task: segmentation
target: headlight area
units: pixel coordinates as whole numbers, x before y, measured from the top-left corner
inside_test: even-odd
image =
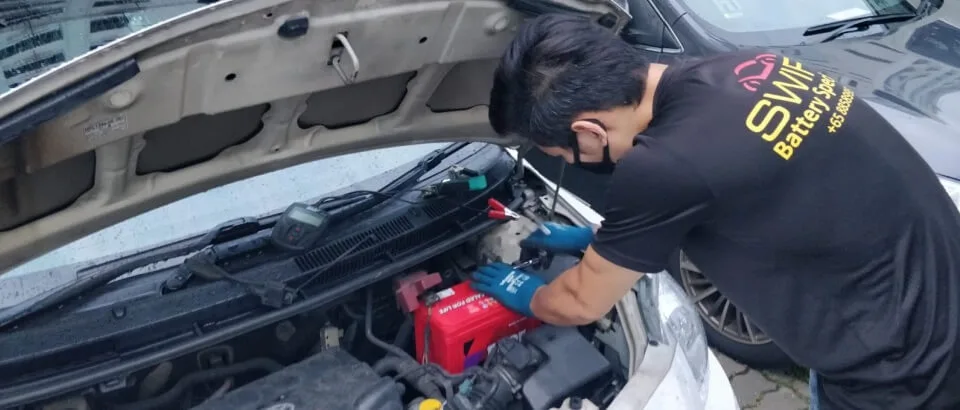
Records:
[[[941,183],[952,200],[955,205],[960,209],[960,181],[955,180],[940,176],[939,179]]]
[[[693,305],[681,288],[668,273],[663,273],[647,274],[639,281],[635,289],[648,340],[648,346],[636,375],[624,388],[623,393],[632,392],[631,384],[651,382],[643,380],[645,374],[665,374],[658,388],[646,397],[620,397],[611,405],[611,409],[644,407],[653,409],[662,408],[705,408],[708,394],[708,346],[702,325]]]

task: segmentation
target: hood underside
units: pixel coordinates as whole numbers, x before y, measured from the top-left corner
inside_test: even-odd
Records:
[[[0,273],[47,251],[144,212],[213,187],[320,158],[388,146],[440,141],[485,141],[508,145],[514,142],[497,136],[488,125],[486,108],[494,67],[523,16],[499,1],[338,0],[232,0],[207,6],[111,43],[31,80],[0,99],[0,204]],[[559,0],[542,3],[607,19],[615,31],[629,18],[625,10],[613,2]]]

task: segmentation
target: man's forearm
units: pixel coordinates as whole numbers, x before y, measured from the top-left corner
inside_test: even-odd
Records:
[[[531,310],[536,318],[553,325],[564,326],[584,325],[594,322],[602,316],[592,313],[590,308],[577,296],[575,279],[579,277],[573,270],[578,269],[579,265],[563,273],[549,284],[538,289],[534,295],[531,304]]]
[[[534,316],[548,323],[564,326],[589,324],[601,318],[611,310],[637,282],[642,277],[643,273],[621,267],[605,259],[590,246],[585,253],[580,263],[564,272],[549,284],[541,287],[535,292],[529,306]]]

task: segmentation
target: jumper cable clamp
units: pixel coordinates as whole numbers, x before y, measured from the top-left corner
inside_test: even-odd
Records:
[[[520,214],[512,210],[494,198],[488,198],[488,205],[491,209],[488,212],[488,217],[492,219],[501,220],[517,220],[521,218]],[[545,234],[549,235],[550,231],[543,223],[543,222],[534,218],[534,221],[539,229]]]

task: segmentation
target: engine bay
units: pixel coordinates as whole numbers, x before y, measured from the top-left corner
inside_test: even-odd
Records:
[[[463,410],[601,408],[613,400],[626,379],[619,360],[623,354],[606,342],[598,325],[569,328],[550,326],[511,312],[491,298],[470,289],[467,277],[478,264],[502,259],[498,249],[513,249],[519,233],[536,225],[523,219],[502,224],[482,237],[433,258],[403,274],[367,287],[328,309],[313,311],[264,327],[222,344],[165,362],[131,376],[120,385],[91,388],[79,394],[27,408],[47,410],[165,410],[170,409],[239,410],[354,409],[361,410],[446,409]],[[575,258],[557,256],[547,263],[535,257],[519,260],[532,274],[556,276],[577,262]]]
[[[631,353],[614,309],[610,316],[589,326],[563,328],[547,325],[508,310],[492,298],[471,290],[468,277],[477,267],[492,262],[508,262],[548,281],[579,262],[577,258],[522,249],[519,242],[545,218],[571,222],[563,212],[550,213],[550,193],[537,177],[523,174],[499,148],[488,146],[466,151],[445,161],[452,170],[471,163],[491,181],[488,188],[469,198],[438,198],[431,202],[399,201],[333,228],[334,240],[292,258],[261,250],[224,261],[223,269],[245,276],[241,284],[222,281],[171,284],[181,271],[143,275],[112,283],[94,297],[78,300],[5,334],[0,346],[0,374],[4,375],[0,390],[1,407],[22,410],[218,410],[377,409],[530,410],[605,408],[625,385]],[[297,303],[267,304],[263,295],[248,294],[242,286],[256,279],[270,278],[299,285]],[[488,220],[480,205],[495,197],[510,204],[520,217],[498,221]],[[445,180],[445,170],[424,179],[423,185]],[[236,250],[231,241],[218,247]]]

